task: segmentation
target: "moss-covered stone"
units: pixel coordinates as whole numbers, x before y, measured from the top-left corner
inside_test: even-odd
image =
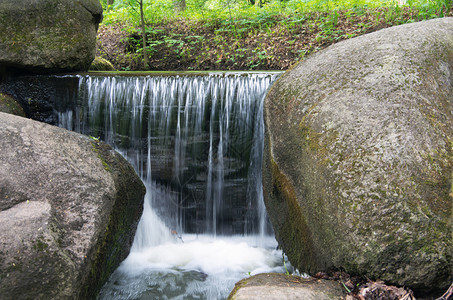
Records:
[[[76,71],[83,71],[87,70],[95,56],[95,47],[97,27],[102,18],[102,7],[98,0],[81,0],[77,1],[67,0],[43,0],[39,1],[17,0],[2,0],[0,4],[0,45],[0,71],[5,72],[10,72],[17,69],[23,71],[41,73],[50,73]]]
[[[16,100],[10,96],[3,93],[0,93],[0,112],[3,112],[20,116],[25,117],[25,113],[22,107],[18,104]]]
[[[91,71],[114,71],[115,69],[112,63],[102,57],[96,56],[89,69]]]
[[[265,100],[266,130],[263,176],[265,200],[277,239],[293,264],[301,270],[310,272],[338,268],[351,273],[385,280],[392,284],[408,286],[415,290],[446,289],[453,279],[452,202],[451,194],[453,163],[452,149],[453,123],[451,108],[453,93],[453,19],[446,18],[386,29],[372,34],[339,43],[313,55],[282,76],[272,87]]]
[[[121,200],[115,202],[112,212],[109,218],[105,233],[102,239],[96,246],[94,263],[91,268],[89,278],[86,284],[83,288],[81,299],[95,299],[101,288],[128,253],[132,244],[134,235],[130,233],[133,233],[137,227],[142,211],[142,203],[130,200],[139,199],[143,199],[145,192],[145,187],[136,174],[133,168],[121,155],[117,153],[108,145],[102,142],[96,140],[92,142],[96,153],[102,162],[104,169],[111,173],[114,180],[117,193],[116,197]],[[131,185],[137,187],[132,189]]]

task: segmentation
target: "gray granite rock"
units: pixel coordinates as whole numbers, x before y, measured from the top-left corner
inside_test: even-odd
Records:
[[[263,176],[265,200],[277,239],[293,265],[303,272],[313,272],[338,268],[352,274],[365,275],[373,279],[379,278],[390,284],[409,287],[415,290],[446,289],[451,282],[453,266],[452,217],[453,115],[453,18],[444,18],[390,28],[335,44],[311,56],[280,77],[269,92],[265,101],[266,131]]]
[[[129,163],[109,146],[85,136],[46,124],[0,112],[0,299],[93,299],[111,273],[128,254],[138,221],[141,215],[145,190],[143,184]]]
[[[339,282],[312,278],[307,279],[296,276],[273,273],[263,273],[242,280],[237,283],[234,290],[229,295],[228,300],[278,300],[282,299],[289,300],[301,299],[306,300],[335,300],[342,299],[346,294],[344,290]]]
[[[1,0],[0,5],[0,57],[0,74],[16,70],[38,73],[53,73],[75,71],[86,71],[95,57],[95,47],[98,24],[102,19],[102,7],[98,0]]]

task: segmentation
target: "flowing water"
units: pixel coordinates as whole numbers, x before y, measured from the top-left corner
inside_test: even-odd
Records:
[[[99,76],[79,75],[77,97],[67,97],[69,103],[56,105],[52,113],[59,126],[98,138],[110,144],[132,164],[147,188],[143,215],[138,226],[131,253],[114,273],[101,292],[99,299],[225,299],[237,281],[252,274],[271,271],[282,272],[282,252],[275,250],[277,245],[268,222],[262,197],[261,170],[263,143],[263,101],[266,91],[279,74],[264,73],[260,74],[218,74],[202,76]]]

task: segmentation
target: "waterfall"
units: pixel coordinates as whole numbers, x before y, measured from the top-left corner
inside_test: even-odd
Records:
[[[135,168],[149,190],[149,205],[166,226],[179,233],[242,234],[265,234],[270,231],[266,224],[266,215],[261,193],[261,163],[263,132],[262,104],[265,93],[277,74],[226,75],[222,74],[206,76],[109,77],[99,76],[79,76],[78,108],[59,112],[59,125],[104,140],[124,155]]]
[[[278,75],[270,73],[242,74],[237,73],[200,76],[99,76],[79,75],[78,99],[73,104],[55,111],[59,126],[101,139],[110,144],[132,164],[147,188],[143,214],[138,227],[130,255],[115,272],[101,293],[100,299],[140,299],[144,297],[156,299],[224,299],[237,281],[247,275],[267,271],[283,271],[279,263],[281,252],[276,253],[275,244],[264,207],[261,178],[264,127],[263,116],[263,102],[266,91]]]

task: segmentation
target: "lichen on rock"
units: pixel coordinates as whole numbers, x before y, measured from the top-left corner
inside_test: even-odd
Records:
[[[278,240],[291,261],[301,270],[310,272],[338,268],[416,290],[445,289],[451,283],[453,266],[452,255],[452,201],[451,194],[453,163],[452,149],[453,123],[451,103],[453,92],[453,19],[445,18],[394,27],[336,44],[311,56],[286,73],[274,84],[265,101],[266,133],[263,175],[266,205]],[[293,189],[298,208],[303,220],[304,232],[284,229],[291,217],[289,210],[283,211],[281,207],[290,205],[283,191]],[[274,184],[282,176],[286,177],[284,185]],[[301,228],[301,224],[291,221],[291,228]],[[310,243],[294,242],[304,240],[303,236],[310,237]]]

